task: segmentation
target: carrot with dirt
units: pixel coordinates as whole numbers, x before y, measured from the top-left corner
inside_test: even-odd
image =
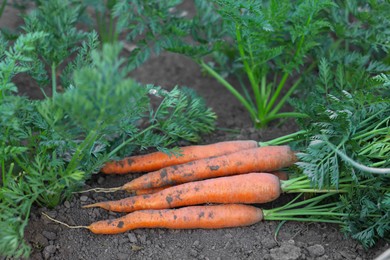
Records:
[[[146,189],[139,190],[135,190],[130,193],[133,195],[143,195],[150,194],[154,193],[159,192],[167,188],[172,187],[173,186],[167,186],[163,187],[159,187]]]
[[[278,177],[272,174],[266,173],[248,173],[246,174],[216,178],[186,183],[167,188],[159,192],[147,195],[133,196],[114,201],[108,201],[100,202],[83,206],[85,208],[99,207],[110,211],[119,212],[130,212],[147,209],[163,209],[202,204],[209,203],[219,203],[223,204],[234,203],[252,204],[257,203],[265,203],[270,202],[278,198],[282,192],[317,192],[311,188],[310,183],[306,176],[302,176],[286,181],[280,181]],[[341,188],[335,192],[342,192]],[[327,190],[324,192],[332,192],[332,190]]]
[[[245,226],[251,225],[262,220],[262,213],[261,209],[248,205],[231,204],[227,205],[220,205],[198,206],[185,207],[177,209],[147,210],[143,210],[134,212],[113,220],[104,220],[95,222],[88,226],[76,226],[72,228],[86,228],[96,234],[115,234],[124,232],[130,230],[141,228],[157,228],[180,229],[194,229],[198,228],[207,229],[212,229]]]
[[[129,192],[136,190],[146,189],[159,187],[170,186],[193,181],[218,177],[241,174],[252,172],[266,172],[275,171],[293,165],[297,160],[295,153],[291,150],[289,146],[265,146],[256,148],[243,150],[237,152],[219,156],[206,158],[182,164],[166,167],[160,170],[151,172],[143,175],[127,183],[120,187],[105,189],[103,188],[91,189],[100,192],[111,192],[119,190],[125,190]]]
[[[258,147],[258,142],[251,140],[237,140],[235,141],[228,141],[205,145],[197,145],[182,147],[180,149],[180,155],[168,154],[163,152],[154,152],[149,154],[127,157],[121,160],[106,163],[101,170],[102,173],[109,174],[123,174],[135,172],[146,172],[158,170],[165,167],[176,165],[200,159],[227,154],[239,151]]]
[[[289,220],[313,222],[325,222],[329,223],[342,224],[341,218],[347,214],[337,211],[337,207],[336,203],[327,204],[327,206],[319,203],[333,194],[326,193],[303,201],[296,202],[300,195],[287,204],[278,208],[266,210],[251,205],[235,204],[188,206],[176,209],[144,210],[136,211],[116,219],[96,221],[88,226],[70,226],[52,218],[46,214],[43,214],[51,220],[71,228],[85,228],[96,234],[116,234],[125,232],[129,230],[144,228],[190,229],[214,229],[249,226],[264,220]]]
[[[162,187],[159,187],[146,189],[138,190],[134,190],[130,193],[133,195],[143,195],[150,194],[154,193],[159,192],[167,188],[171,187],[173,186],[166,186]],[[272,174],[278,177],[280,181],[281,180],[288,180],[289,178],[289,176],[287,172],[283,171],[275,171],[269,173]],[[96,190],[94,189],[93,189],[91,190]]]

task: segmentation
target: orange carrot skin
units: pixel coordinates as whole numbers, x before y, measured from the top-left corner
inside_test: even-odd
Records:
[[[238,151],[257,147],[257,142],[252,140],[239,140],[235,141],[228,141],[205,145],[198,145],[183,147],[180,148],[182,156],[169,155],[162,152],[155,152],[150,154],[127,157],[121,160],[107,163],[104,166],[101,170],[102,173],[109,174],[124,174],[134,172],[146,172],[153,171],[170,166],[184,163],[204,158],[226,154]]]
[[[228,204],[224,205],[192,206],[175,209],[151,210],[144,210],[131,213],[117,219],[100,221],[91,224],[88,229],[96,234],[116,234],[139,228],[156,228],[179,229],[213,229],[246,226],[262,221],[263,217],[262,210],[253,206],[238,204]]]
[[[143,175],[123,185],[122,189],[129,191],[148,188],[170,186],[187,182],[217,177],[240,174],[252,172],[268,172],[278,170],[284,167],[290,166],[296,162],[297,158],[289,146],[267,146],[257,148],[244,150],[229,154],[216,157],[202,159],[178,165],[167,167],[160,170],[151,172]]]
[[[172,187],[170,186],[164,186],[166,187],[161,187],[153,188],[138,190],[131,191],[131,194],[134,195],[143,195],[150,194],[154,193],[159,192],[169,187]]]
[[[165,187],[147,188],[149,189],[135,190],[131,191],[131,194],[134,195],[143,195],[150,194],[154,193],[159,192],[169,187],[173,187],[171,186],[163,186]],[[284,171],[272,171],[270,173],[278,177],[280,181],[281,180],[288,180],[289,178],[288,173]]]
[[[99,207],[116,212],[131,212],[146,209],[164,209],[209,203],[221,203],[225,204],[232,203],[241,203],[245,204],[264,203],[272,201],[279,197],[281,193],[280,181],[278,177],[272,174],[266,173],[250,173],[246,174],[210,179],[186,183],[165,189],[159,192],[148,195],[133,196],[119,200],[113,201],[100,202],[84,206],[86,208],[95,207]]]

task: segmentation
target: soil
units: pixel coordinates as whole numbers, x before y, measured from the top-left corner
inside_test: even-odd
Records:
[[[71,229],[52,222],[41,215],[42,211],[59,220],[72,225],[88,225],[94,221],[118,217],[118,214],[98,209],[81,209],[83,205],[99,201],[122,198],[124,193],[105,194],[97,193],[79,194],[53,209],[33,208],[30,221],[25,233],[25,239],[32,245],[32,253],[30,259],[55,259],[59,260],[78,259],[100,259],[104,260],[117,259],[284,259],[324,259],[355,259],[359,260],[374,259],[389,247],[388,243],[381,241],[372,249],[366,250],[357,242],[344,236],[336,225],[325,224],[288,222],[283,225],[277,237],[275,237],[275,231],[280,223],[276,221],[262,222],[249,227],[214,230],[186,230],[140,229],[117,235],[95,235],[85,229]],[[204,75],[196,64],[185,57],[169,53],[164,53],[152,58],[140,68],[133,72],[132,76],[140,82],[157,84],[169,89],[176,85],[187,86],[195,89],[218,116],[218,130],[204,137],[203,144],[225,140],[240,139],[267,140],[293,132],[298,129],[293,121],[280,122],[261,130],[255,129],[246,111],[230,93],[213,79]],[[117,187],[135,176],[104,176],[97,174],[86,184],[85,189],[96,187]],[[24,82],[24,86],[21,92],[34,97],[40,93],[34,88],[29,88],[29,84]],[[286,195],[274,202],[260,206],[267,208],[279,206],[289,199]]]

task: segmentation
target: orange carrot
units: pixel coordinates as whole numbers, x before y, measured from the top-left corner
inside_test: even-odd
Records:
[[[190,206],[177,209],[149,210],[145,210],[137,211],[116,219],[97,221],[88,226],[70,226],[62,222],[56,220],[46,215],[50,219],[61,224],[65,225],[70,228],[85,228],[96,234],[116,234],[125,232],[129,230],[144,228],[157,228],[180,229],[212,229],[247,226],[254,224],[263,220],[263,211],[253,206],[237,204],[228,204],[224,205]]]
[[[257,148],[244,150],[229,154],[216,157],[206,158],[178,165],[167,167],[160,170],[151,172],[143,175],[127,183],[121,187],[109,189],[112,191],[119,190],[125,190],[130,192],[134,190],[145,189],[159,187],[170,186],[187,182],[217,177],[240,174],[252,172],[266,172],[275,171],[284,167],[290,166],[297,161],[295,154],[288,146],[267,146]]]
[[[165,187],[148,188],[150,189],[135,190],[131,191],[131,194],[134,195],[143,195],[150,194],[154,193],[159,192],[169,187],[173,187],[171,186],[163,186]],[[278,177],[280,181],[281,180],[288,180],[289,178],[288,173],[284,171],[274,171],[270,173]]]
[[[235,141],[230,141],[222,142],[206,145],[198,145],[183,147],[180,148],[182,156],[169,155],[162,152],[155,152],[150,154],[127,157],[121,160],[107,163],[104,166],[101,170],[102,173],[109,174],[122,174],[134,172],[145,172],[154,171],[165,167],[184,163],[204,158],[226,154],[238,151],[257,147],[257,142],[250,140],[239,140]]]
[[[250,173],[240,175],[216,178],[186,183],[168,188],[156,193],[148,195],[143,195],[130,197],[115,201],[100,202],[84,206],[84,208],[99,207],[112,211],[119,212],[131,212],[144,209],[163,209],[208,203],[242,203],[246,204],[257,203],[264,203],[272,201],[279,197],[281,193],[281,186],[279,178],[272,174],[266,173]]]
[[[169,187],[172,187],[170,186],[166,186],[164,187],[160,187],[145,189],[138,190],[134,190],[130,193],[133,195],[143,195],[150,194],[154,193],[159,192]]]
[[[107,220],[95,222],[88,227],[94,234],[115,234],[138,228],[157,228],[180,229],[194,229],[196,228],[211,229],[244,226],[255,224],[263,219],[262,210],[253,206],[234,204],[220,205],[198,206],[185,207],[178,209],[150,210],[146,210],[134,212],[114,220]]]

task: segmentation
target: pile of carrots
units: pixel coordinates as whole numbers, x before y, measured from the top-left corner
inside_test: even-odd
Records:
[[[115,212],[125,212],[129,214],[114,220],[102,220],[83,227],[97,234],[115,234],[138,228],[162,228],[183,229],[206,228],[210,229],[251,225],[264,219],[262,209],[249,204],[265,203],[277,199],[283,191],[283,180],[287,180],[287,174],[278,170],[292,165],[298,160],[289,146],[268,146],[258,147],[257,142],[248,140],[242,141],[229,141],[206,145],[180,147],[181,155],[169,155],[162,152],[158,152],[125,158],[119,161],[109,162],[100,170],[105,174],[126,174],[138,172],[148,172],[118,188],[102,189],[94,189],[98,191],[109,191],[124,190],[133,194],[122,200],[100,202],[84,206],[84,208],[98,207]]]
[[[288,190],[287,174],[278,170],[293,165],[297,160],[295,153],[287,146],[268,146],[258,147],[257,142],[244,140],[222,142],[213,144],[182,147],[180,155],[168,155],[162,152],[158,152],[125,158],[119,161],[107,163],[100,171],[105,174],[125,174],[137,172],[149,172],[119,187],[107,189],[95,189],[95,191],[104,191],[108,192],[124,190],[133,194],[121,200],[100,202],[84,206],[84,208],[98,207],[115,212],[125,212],[128,214],[114,220],[102,220],[83,227],[97,234],[115,234],[138,228],[160,228],[183,229],[205,228],[210,229],[251,225],[260,221],[266,217],[263,210],[250,204],[266,203],[277,199],[283,192]]]

